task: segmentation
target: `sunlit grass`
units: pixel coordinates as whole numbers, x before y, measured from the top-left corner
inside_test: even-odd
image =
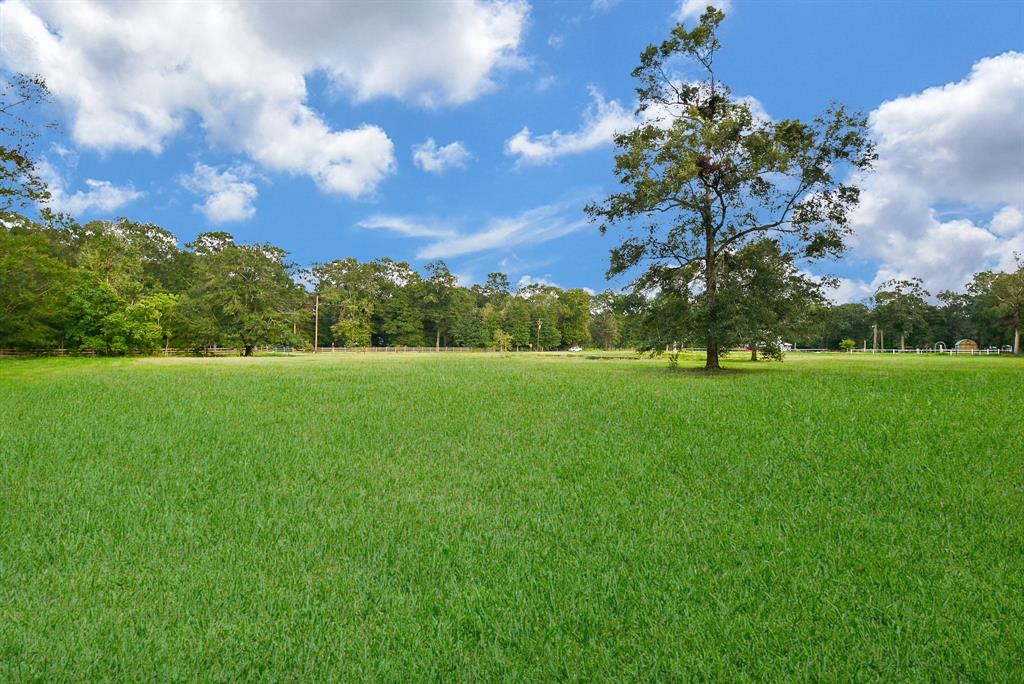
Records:
[[[332,357],[17,361],[0,363],[0,680],[198,679],[579,680],[747,679],[1024,680],[1024,419],[1024,363],[1017,359],[790,355],[784,364],[726,363],[736,371],[718,377],[666,371],[664,361],[586,352],[573,355],[337,355]]]

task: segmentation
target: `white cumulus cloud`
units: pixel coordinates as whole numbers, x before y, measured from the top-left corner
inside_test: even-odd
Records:
[[[413,146],[413,155],[414,163],[425,171],[432,173],[441,173],[450,168],[463,168],[471,157],[469,150],[459,140],[439,147],[433,138],[429,138],[423,143]]]
[[[143,192],[137,190],[130,184],[122,186],[116,185],[109,181],[88,178],[84,180],[85,190],[68,191],[66,179],[45,159],[36,164],[40,178],[47,184],[51,197],[48,206],[55,210],[68,213],[78,218],[92,214],[110,214],[127,204],[143,196]]]
[[[863,303],[870,299],[874,293],[876,288],[869,282],[853,278],[838,278],[834,287],[828,288],[826,293],[829,299],[835,303],[843,303],[856,302]],[[813,274],[807,274],[813,277]]]
[[[192,173],[181,177],[180,182],[187,189],[206,198],[202,204],[192,205],[212,223],[238,222],[252,218],[255,214],[254,203],[258,196],[258,189],[251,179],[253,174],[251,168],[243,165],[222,171],[218,169],[202,163],[196,163]]]
[[[542,286],[561,287],[551,279],[551,275],[547,274],[537,277],[526,274],[520,277],[516,284],[517,291],[521,291],[528,287],[535,285]]]
[[[1024,233],[1024,211],[1017,207],[1011,206],[1006,206],[995,214],[991,222],[991,230],[998,235],[1006,237],[1010,237]]]
[[[307,104],[306,75],[324,73],[334,87],[360,101],[386,96],[431,107],[468,102],[494,87],[496,72],[523,65],[517,51],[530,9],[524,2],[468,0],[442,3],[343,2],[339,3],[234,2],[208,3],[183,2],[107,3],[86,0],[70,3],[29,3],[24,0],[4,2],[0,61],[10,70],[41,74],[70,117],[72,138],[79,145],[100,150],[147,150],[157,154],[194,119],[198,119],[212,143],[246,155],[269,170],[310,176],[323,191],[357,197],[371,192],[395,167],[393,142],[378,125],[354,122],[344,129],[335,129]]]
[[[879,263],[872,287],[892,277],[921,277],[932,292],[961,287],[974,273],[991,268],[1010,268],[1014,252],[1024,252],[1024,54],[1012,52],[978,61],[964,80],[885,102],[870,114],[870,123],[878,143],[877,171],[865,181],[862,201],[854,215],[853,254]]]
[[[713,6],[728,15],[732,10],[732,0],[680,0],[673,17],[677,22],[681,22],[699,19],[708,6]]]

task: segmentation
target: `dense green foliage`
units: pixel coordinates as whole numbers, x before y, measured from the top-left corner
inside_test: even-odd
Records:
[[[315,296],[320,300],[320,345],[349,347],[449,345],[484,348],[491,344],[497,331],[509,334],[513,348],[538,349],[590,344],[591,296],[585,291],[535,284],[512,291],[505,274],[492,274],[484,286],[460,287],[443,262],[429,264],[425,276],[406,263],[383,259],[367,263],[345,258],[301,271],[288,261],[286,251],[269,244],[238,244],[227,232],[204,233],[182,248],[168,230],[127,220],[95,221],[82,226],[68,219],[41,224],[12,213],[3,214],[0,244],[0,347],[35,349],[96,349],[106,354],[148,353],[162,346],[189,348],[233,346],[247,350],[266,345],[312,346]],[[311,292],[299,284],[302,279],[310,284]]]
[[[666,372],[657,362],[621,356],[350,354],[293,358],[30,360],[0,364],[0,681],[198,680],[581,681],[1019,681],[1024,679],[1024,531],[1019,393],[1024,366],[1018,358],[949,358],[792,355],[785,365],[727,361],[724,376]]]
[[[167,346],[188,349],[227,345],[245,350],[270,344],[312,348],[315,298],[319,296],[320,346],[434,346],[492,347],[499,332],[511,349],[551,349],[575,347],[658,349],[702,344],[693,322],[704,314],[680,289],[668,287],[650,294],[605,292],[592,295],[586,291],[533,283],[514,291],[504,273],[492,273],[483,285],[459,286],[443,262],[434,262],[424,275],[408,264],[385,258],[366,263],[347,258],[300,270],[290,263],[284,250],[269,244],[238,245],[228,233],[204,233],[183,247],[168,230],[123,219],[113,222],[94,221],[82,226],[68,220],[38,223],[8,212],[0,229],[0,349],[95,349],[106,354],[149,353]],[[890,346],[930,348],[939,340],[950,346],[958,339],[972,338],[985,347],[1010,345],[1020,325],[1022,266],[1012,273],[979,273],[963,293],[941,292],[933,305],[918,281],[885,283],[870,303],[832,306],[823,299],[820,284],[807,278],[775,241],[761,239],[723,257],[720,290],[734,303],[719,321],[738,342],[770,352],[779,341],[835,349],[844,338],[872,347],[874,324]]]
[[[591,296],[582,289],[565,290],[550,285],[536,284],[527,285],[513,292],[506,274],[492,273],[483,285],[460,286],[443,261],[428,263],[425,276],[406,263],[384,258],[366,264],[350,258],[315,265],[307,274],[314,294],[319,296],[322,328],[319,344],[352,347],[375,346],[454,346],[484,348],[492,345],[497,333],[514,349],[543,349],[590,343],[589,331]]]
[[[811,314],[817,322],[810,329],[817,331],[805,337],[809,346],[837,349],[842,339],[852,339],[870,349],[876,343],[874,325],[878,333],[877,346],[889,348],[931,348],[941,342],[948,348],[961,339],[972,339],[984,347],[1003,347],[1017,344],[1015,349],[1019,355],[1019,333],[1024,302],[1024,263],[1018,263],[1017,268],[1009,273],[982,272],[975,275],[963,292],[943,291],[938,293],[933,304],[930,293],[922,288],[921,280],[892,280],[881,284],[868,305],[855,303],[819,308]]]

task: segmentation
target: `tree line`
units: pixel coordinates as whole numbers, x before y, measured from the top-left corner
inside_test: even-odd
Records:
[[[235,347],[247,353],[264,346],[313,347],[315,330],[321,346],[451,346],[517,350],[544,350],[584,347],[656,350],[702,344],[690,319],[703,313],[675,289],[598,293],[534,283],[514,289],[505,273],[491,273],[481,285],[461,286],[443,261],[430,262],[422,272],[405,262],[384,258],[366,262],[345,258],[298,269],[284,249],[265,243],[242,244],[226,232],[205,232],[183,246],[170,230],[125,219],[80,224],[65,217],[38,222],[9,211],[0,215],[0,348],[94,350],[104,354],[153,353],[168,347],[199,350],[211,346]],[[1024,270],[1012,274],[978,273],[963,292],[942,291],[934,304],[919,280],[887,282],[870,304],[830,304],[819,283],[807,277],[771,241],[759,241],[729,256],[719,291],[731,301],[727,343],[772,355],[782,339],[804,347],[839,348],[844,338],[872,347],[875,330],[881,331],[888,346],[928,347],[971,337],[983,346],[1011,344],[1021,310],[1002,303]]]
[[[493,272],[484,284],[462,288],[443,261],[431,262],[422,273],[405,262],[384,258],[369,262],[346,258],[297,269],[283,249],[267,243],[241,244],[226,232],[205,232],[182,247],[170,230],[125,219],[79,223],[66,219],[45,223],[7,212],[0,219],[0,348],[94,350],[107,354],[150,353],[163,348],[200,349],[212,346],[234,346],[249,354],[259,346],[312,347],[316,330],[320,346],[455,346],[509,349],[551,349],[592,344],[592,298],[586,291],[534,284],[513,290],[506,275]],[[594,332],[609,348],[618,342],[598,325]]]

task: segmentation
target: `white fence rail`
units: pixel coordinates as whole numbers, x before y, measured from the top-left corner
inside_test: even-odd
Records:
[[[389,347],[319,347],[317,353],[355,353],[366,352],[377,353],[400,352],[477,352],[488,351],[484,348],[464,347],[449,347],[445,346],[437,347],[433,346],[425,347],[397,346],[391,346]]]
[[[867,349],[857,348],[849,350],[850,353],[867,354],[928,354],[949,355],[953,356],[960,355],[1013,355],[1011,350],[993,348],[969,350],[921,348],[909,349]],[[821,348],[792,348],[784,353],[848,353],[844,350]],[[680,347],[679,352],[690,352],[705,353],[706,349],[702,347]],[[740,348],[733,348],[728,351],[732,354],[750,353],[750,349]],[[664,353],[671,353],[671,348],[667,348]]]
[[[1004,354],[1011,355],[1013,351],[1007,351],[993,348],[983,349],[930,349],[881,349],[877,350],[867,349],[853,349],[849,352],[864,354],[934,354],[955,356],[960,355],[997,355]]]

